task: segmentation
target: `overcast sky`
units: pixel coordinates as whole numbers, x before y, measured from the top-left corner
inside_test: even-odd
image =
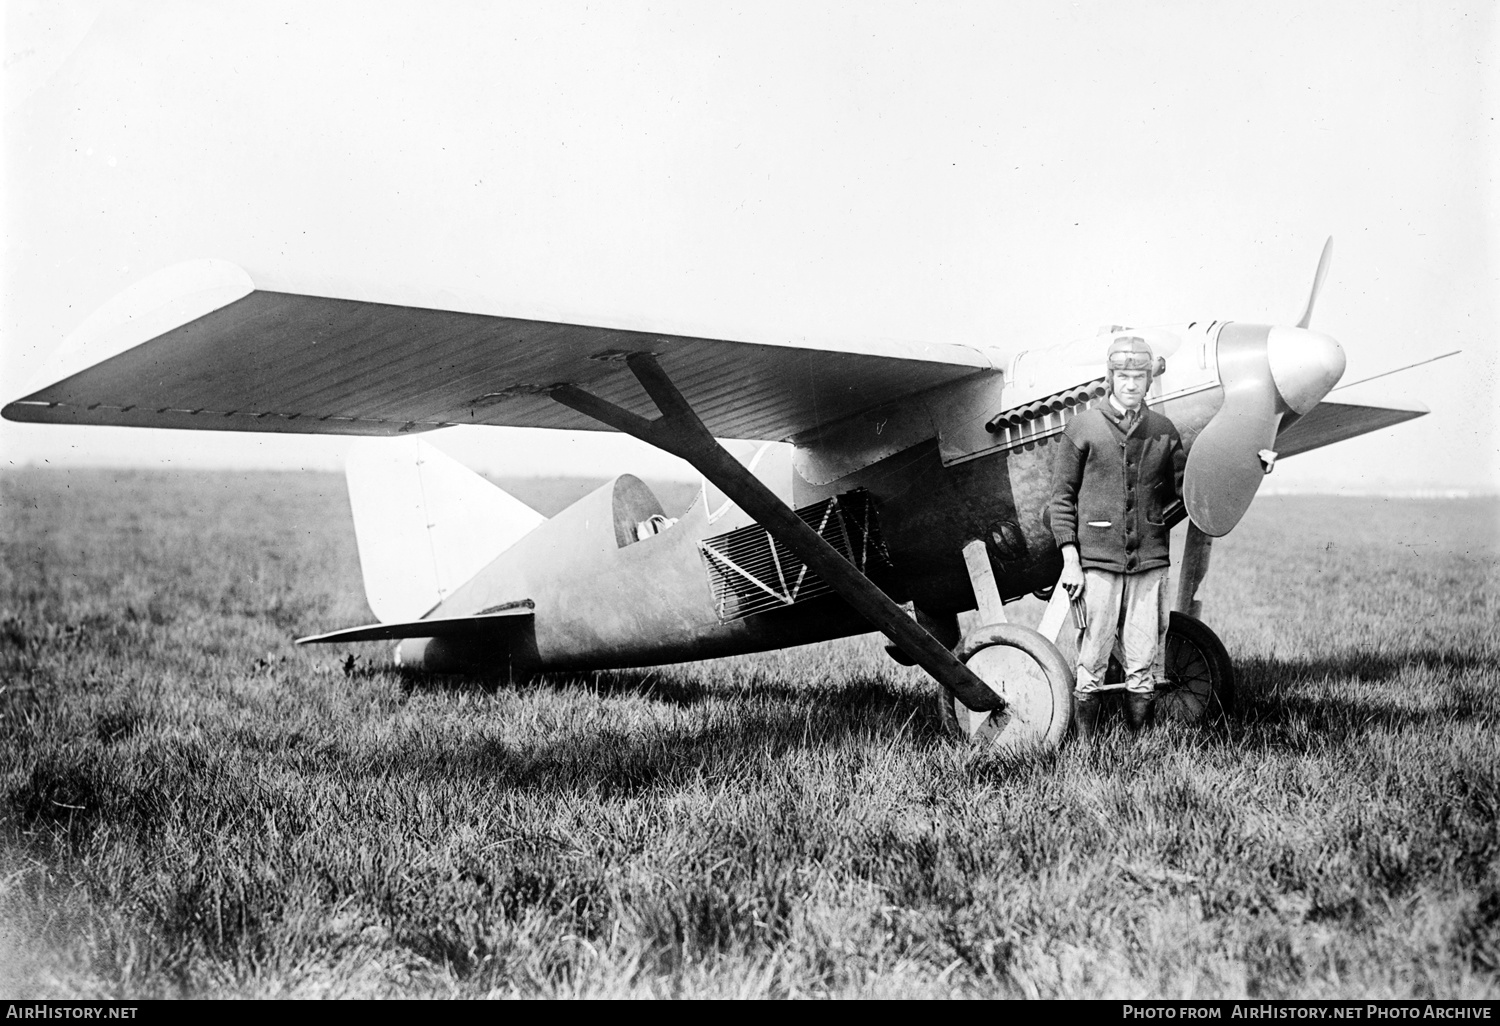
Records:
[[[1432,406],[1431,416],[1279,464],[1270,486],[1500,488],[1497,156],[1500,38],[1494,1],[1336,2],[679,3],[83,3],[8,1],[4,37],[5,244],[0,382],[8,402],[79,321],[131,282],[180,260],[220,256],[260,275],[351,283],[373,297],[397,286],[478,292],[515,311],[550,309],[575,320],[666,321],[720,337],[775,340],[888,338],[1035,347],[1092,335],[1101,324],[1147,325],[1216,318],[1292,324],[1301,312],[1324,237],[1335,236],[1335,259],[1312,324],[1344,343],[1348,382],[1455,348],[1464,354],[1387,380],[1394,390]],[[3,424],[0,451],[13,463],[338,467],[342,440]],[[487,430],[428,438],[495,473],[662,471],[669,461],[624,438]]]

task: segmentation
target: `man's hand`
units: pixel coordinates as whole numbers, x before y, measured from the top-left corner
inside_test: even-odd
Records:
[[[1064,589],[1071,600],[1077,600],[1083,595],[1085,580],[1077,547],[1073,545],[1066,545],[1061,549],[1064,565],[1057,584]]]

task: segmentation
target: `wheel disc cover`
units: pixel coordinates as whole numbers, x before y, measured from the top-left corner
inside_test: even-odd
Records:
[[[972,711],[950,696],[959,728],[970,740],[1005,747],[1022,747],[1042,744],[1052,726],[1055,711],[1049,683],[1043,669],[1025,651],[1001,645],[993,645],[976,652],[966,664],[993,690],[1006,701],[1006,708],[997,713]]]

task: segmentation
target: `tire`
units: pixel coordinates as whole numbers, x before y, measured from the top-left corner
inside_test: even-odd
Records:
[[[1226,715],[1233,707],[1235,676],[1233,665],[1225,647],[1212,630],[1200,621],[1186,614],[1173,611],[1168,629],[1165,672],[1166,682],[1158,688],[1154,712],[1158,720],[1186,723],[1201,723]]]
[[[953,652],[1008,703],[1007,708],[996,713],[973,713],[944,688],[938,688],[938,716],[946,732],[978,743],[1011,750],[1039,749],[1052,751],[1061,745],[1072,719],[1073,673],[1054,645],[1036,631],[1013,623],[983,625],[963,637]]]

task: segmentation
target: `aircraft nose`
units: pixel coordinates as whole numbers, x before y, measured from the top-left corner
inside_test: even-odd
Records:
[[[1273,381],[1284,403],[1294,412],[1305,415],[1338,383],[1346,365],[1345,353],[1339,343],[1328,335],[1303,328],[1275,326],[1268,333],[1266,355]]]

